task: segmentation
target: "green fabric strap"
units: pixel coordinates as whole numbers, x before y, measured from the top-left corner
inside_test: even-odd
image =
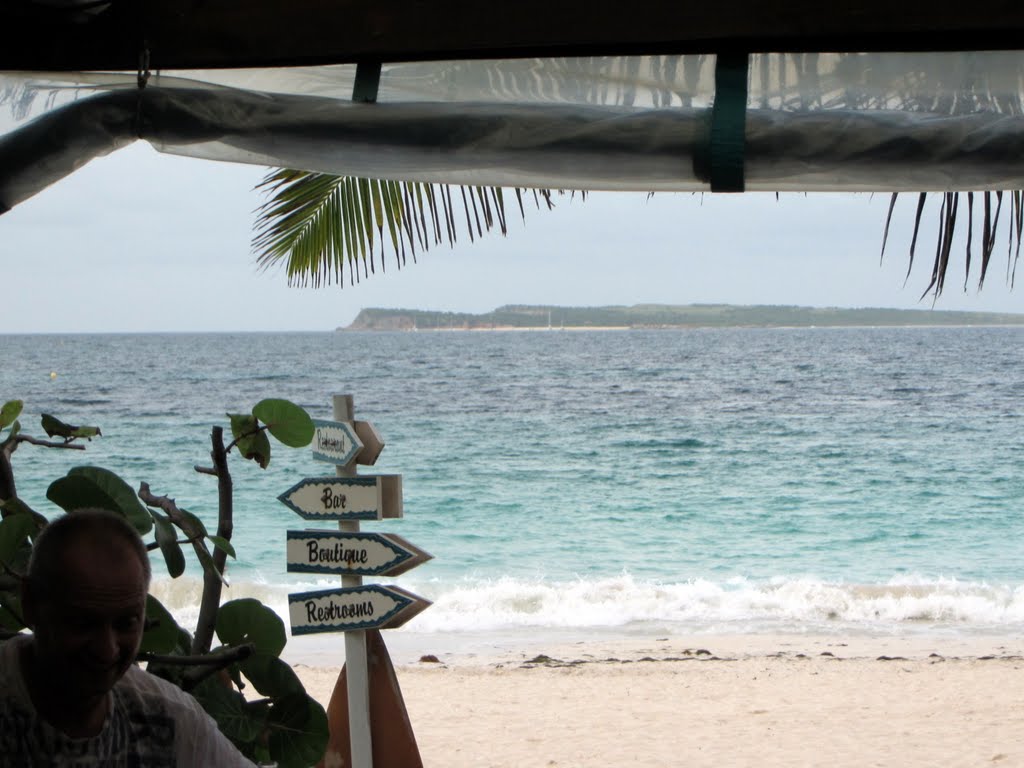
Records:
[[[353,88],[352,101],[356,102],[373,103],[377,102],[378,91],[382,68],[381,61],[358,61],[356,69],[356,74]]]
[[[712,192],[743,192],[745,188],[744,169],[745,137],[745,124],[748,90],[748,54],[719,54],[716,58],[715,83],[715,98],[711,113],[711,122],[708,144],[707,170]]]

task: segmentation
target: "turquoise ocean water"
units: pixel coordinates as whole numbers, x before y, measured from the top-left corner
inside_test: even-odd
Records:
[[[435,602],[400,632],[452,637],[670,632],[1015,634],[1024,631],[1024,328],[852,328],[588,332],[507,332],[1,336],[0,399],[23,398],[25,431],[41,437],[39,412],[104,430],[84,454],[22,446],[14,456],[19,493],[36,510],[51,513],[45,487],[77,463],[114,469],[136,488],[141,480],[215,525],[215,482],[191,468],[208,462],[210,426],[266,397],[286,397],[329,419],[332,393],[353,394],[358,418],[372,421],[388,443],[376,467],[361,470],[403,474],[405,518],[362,526],[401,534],[436,558],[393,581]],[[302,477],[333,474],[333,467],[276,444],[270,469],[235,460],[237,562],[231,565],[232,596],[257,595],[284,613],[286,592],[335,585],[338,580],[284,572],[285,531],[310,527],[275,498]],[[181,615],[192,611],[199,583],[188,575],[172,584],[164,577],[156,592]]]

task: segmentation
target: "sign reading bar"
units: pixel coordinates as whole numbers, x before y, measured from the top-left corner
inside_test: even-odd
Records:
[[[402,517],[402,494],[401,475],[374,475],[353,477],[320,477],[304,479],[278,496],[279,500],[306,520],[376,520]]]
[[[313,458],[339,465],[347,465],[360,453],[364,446],[350,423],[314,419]]]
[[[397,586],[372,584],[361,586],[292,594],[288,595],[291,630],[292,635],[361,630],[395,628],[404,624],[432,603]]]
[[[412,569],[433,557],[396,534],[317,531],[287,531],[287,571],[292,572],[396,576]]]

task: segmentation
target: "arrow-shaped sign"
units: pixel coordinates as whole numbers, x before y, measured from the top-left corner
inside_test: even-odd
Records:
[[[431,602],[396,586],[373,584],[362,586],[293,594],[288,595],[291,635],[360,630],[397,628],[429,606]]]
[[[327,477],[305,478],[278,496],[279,500],[306,520],[376,520],[402,517],[402,490],[401,475],[371,475],[354,477]]]
[[[322,573],[395,576],[412,569],[433,557],[396,534],[356,532],[304,531],[287,531],[287,572]]]
[[[339,465],[347,465],[360,453],[364,446],[350,422],[329,421],[314,419],[313,458]]]

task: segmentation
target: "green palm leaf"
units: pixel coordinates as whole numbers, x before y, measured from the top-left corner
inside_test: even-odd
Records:
[[[448,185],[380,180],[283,169],[271,171],[257,188],[267,194],[267,200],[259,207],[253,244],[259,266],[265,269],[283,263],[289,285],[318,287],[335,282],[342,286],[346,270],[351,285],[376,272],[378,255],[382,272],[385,268],[386,239],[390,244],[398,269],[406,264],[407,250],[415,262],[417,247],[421,252],[446,242],[451,246],[457,241],[457,216],[453,203],[452,189]],[[463,209],[462,216],[471,241],[496,227],[504,236],[508,231],[502,187],[458,187]],[[532,190],[536,207],[554,208],[551,190]],[[515,189],[519,210],[525,221],[522,190]]]

